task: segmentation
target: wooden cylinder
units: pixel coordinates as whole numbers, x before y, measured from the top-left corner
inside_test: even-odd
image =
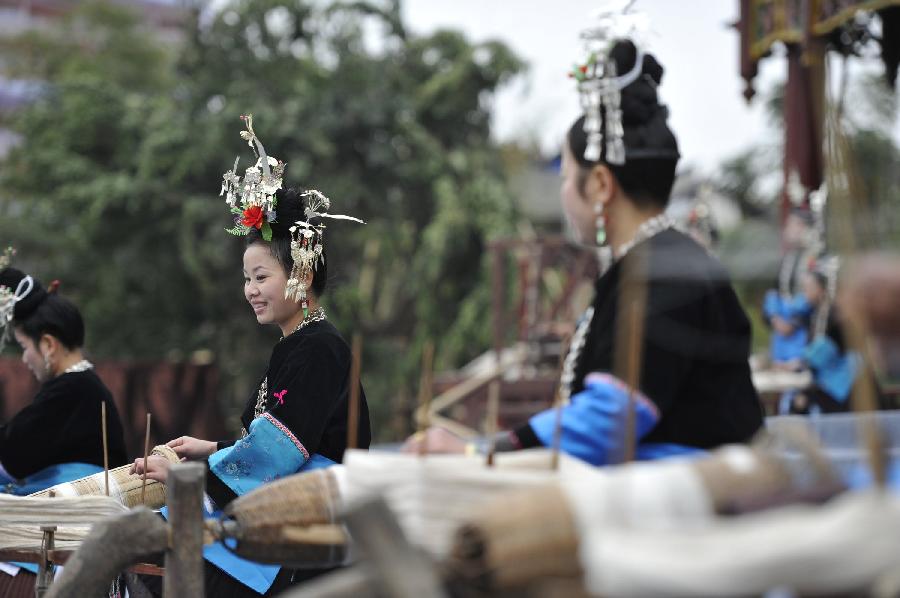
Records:
[[[202,552],[203,544],[203,496],[205,488],[205,467],[200,463],[180,463],[172,466],[169,471],[167,482],[167,501],[171,535],[169,548],[165,556],[165,574],[163,582],[163,598],[195,597],[204,595],[204,569]]]

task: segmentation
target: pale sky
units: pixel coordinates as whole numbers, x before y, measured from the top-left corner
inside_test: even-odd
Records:
[[[773,57],[762,62],[755,84],[758,95],[749,107],[742,96],[743,82],[739,73],[739,35],[729,25],[738,19],[739,0],[637,0],[635,8],[648,15],[651,31],[649,47],[666,69],[660,91],[663,100],[670,107],[670,124],[679,139],[684,166],[693,166],[710,175],[722,161],[755,143],[778,141],[778,135],[767,127],[760,96],[776,82],[786,78],[786,61]],[[602,1],[591,0],[404,0],[405,22],[416,32],[425,33],[441,27],[460,29],[473,41],[502,40],[531,65],[530,71],[502,91],[495,101],[494,135],[501,140],[539,139],[543,151],[550,153],[559,145],[569,124],[580,114],[573,83],[566,76],[573,63],[584,58],[578,35]],[[872,68],[882,69],[879,60]]]

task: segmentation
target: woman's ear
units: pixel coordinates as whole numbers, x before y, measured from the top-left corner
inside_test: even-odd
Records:
[[[618,188],[618,184],[612,172],[607,165],[601,163],[592,167],[589,173],[586,188],[585,187],[586,194],[591,203],[601,203],[604,207],[608,206],[617,193]]]
[[[37,344],[37,348],[41,355],[51,360],[52,361],[57,355],[61,344],[58,339],[49,334],[43,334],[40,338]]]
[[[308,270],[300,276],[300,282],[302,286],[308,290],[312,288],[312,284],[314,276],[312,270]]]

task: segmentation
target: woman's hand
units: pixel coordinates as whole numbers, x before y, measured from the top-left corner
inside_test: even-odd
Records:
[[[405,443],[402,450],[406,453],[418,453],[423,442],[428,453],[445,453],[462,454],[466,452],[466,441],[443,427],[433,426],[422,432],[416,433],[408,438]]]
[[[178,456],[184,460],[200,460],[205,459],[217,451],[217,443],[199,439],[188,436],[182,436],[167,443],[168,447],[173,449]]]
[[[165,484],[171,464],[166,458],[156,455],[152,455],[147,458],[145,467],[144,458],[136,458],[129,472],[131,474],[144,474],[146,469],[146,478],[154,480]]]

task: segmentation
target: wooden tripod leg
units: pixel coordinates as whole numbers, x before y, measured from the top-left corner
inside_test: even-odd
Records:
[[[164,520],[148,508],[140,507],[127,513],[96,524],[88,537],[70,558],[47,594],[46,598],[77,598],[104,595],[108,592],[110,580],[129,566],[152,554],[164,551],[168,544],[168,526]]]

